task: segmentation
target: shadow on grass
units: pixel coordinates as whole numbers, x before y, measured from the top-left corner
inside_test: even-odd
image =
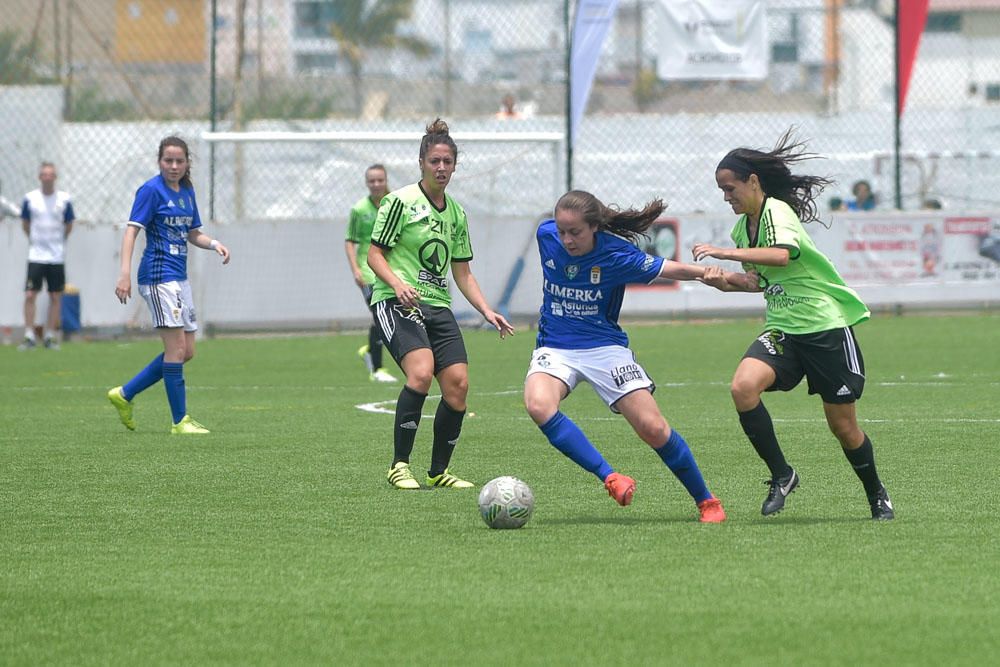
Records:
[[[630,525],[653,524],[669,524],[698,523],[696,518],[686,517],[640,517],[586,516],[576,516],[576,517],[542,519],[536,519],[536,524],[552,525],[556,526],[561,525]]]

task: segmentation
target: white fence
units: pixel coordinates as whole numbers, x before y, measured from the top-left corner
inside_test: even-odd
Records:
[[[191,273],[201,324],[222,329],[294,329],[358,327],[368,316],[345,260],[343,224],[319,220],[266,221],[208,227],[207,232],[223,240],[233,252],[233,262],[224,268],[216,255],[192,248]],[[984,239],[1000,236],[1000,213],[957,215],[925,213],[836,213],[830,230],[813,223],[809,228],[819,247],[831,257],[846,279],[873,308],[976,307],[1000,305],[1000,262],[984,254]],[[80,223],[67,244],[67,280],[80,290],[83,327],[117,330],[149,327],[149,317],[140,298],[123,307],[113,295],[118,266],[122,226]],[[533,238],[536,220],[478,219],[470,222],[474,249],[473,269],[488,299],[497,307],[517,259],[523,255],[526,265],[505,308],[519,318],[533,318],[539,305],[540,270]],[[630,289],[623,306],[624,315],[688,317],[711,313],[762,314],[761,296],[723,294],[694,282],[667,287]],[[27,244],[18,219],[8,218],[0,224],[0,286],[0,325],[20,331]],[[733,216],[690,215],[670,219],[677,232],[677,258],[690,262],[690,247],[696,242],[727,243]],[[472,311],[457,294],[455,312]],[[137,248],[132,267],[137,267],[141,250]]]

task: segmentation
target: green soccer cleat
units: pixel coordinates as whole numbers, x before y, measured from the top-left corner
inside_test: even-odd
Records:
[[[397,379],[383,368],[380,368],[371,373],[370,378],[373,382],[388,383],[396,383]]]
[[[390,468],[387,474],[387,479],[388,483],[398,489],[405,490],[416,490],[421,487],[414,477],[407,462],[399,461]]]
[[[474,488],[474,484],[453,475],[446,469],[443,473],[433,477],[428,476],[426,480],[427,487],[436,487],[460,489]]]
[[[211,432],[199,423],[193,420],[190,416],[186,415],[180,422],[172,425],[171,434],[207,434]]]
[[[126,400],[122,394],[122,387],[118,386],[109,390],[107,394],[108,399],[118,412],[121,421],[124,426],[130,430],[135,430],[136,426],[133,416],[133,405],[131,401]]]
[[[357,354],[364,364],[370,375],[376,370],[374,367],[370,351],[369,345],[365,344],[357,350]]]

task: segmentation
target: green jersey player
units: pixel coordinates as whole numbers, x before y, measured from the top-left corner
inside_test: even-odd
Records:
[[[728,153],[715,170],[716,183],[738,219],[731,235],[737,248],[722,248],[700,243],[692,248],[696,261],[708,257],[741,262],[746,273],[727,278],[718,267],[708,267],[703,280],[725,291],[763,291],[766,303],[766,327],[746,352],[733,377],[731,391],[744,432],[770,470],[769,491],[761,510],[767,516],[783,509],[786,497],[799,485],[799,475],[786,461],[777,440],[771,417],[761,401],[763,391],[791,391],[805,376],[810,394],[820,394],[826,420],[865,489],[873,519],[893,519],[895,510],[878,475],[870,439],[858,426],[855,403],[861,396],[865,381],[864,361],[852,327],[870,317],[869,310],[854,291],[846,285],[828,258],[817,249],[801,223],[817,220],[816,196],[829,181],[823,177],[792,174],[788,165],[813,157],[787,131],[770,153],[740,147]]]
[[[488,305],[469,266],[473,256],[465,211],[445,190],[456,168],[458,150],[446,123],[439,118],[427,126],[419,151],[420,181],[387,195],[382,201],[371,236],[368,263],[376,276],[371,303],[376,323],[390,353],[406,375],[406,381],[397,401],[394,424],[394,457],[386,479],[399,490],[420,488],[408,465],[424,402],[433,378],[437,379],[442,395],[434,420],[432,454],[426,482],[429,487],[470,488],[474,485],[447,470],[464,421],[468,388],[468,362],[462,334],[450,308],[449,269],[457,287],[473,307],[503,336],[514,333],[510,323]]]
[[[370,303],[375,276],[367,263],[367,257],[370,244],[371,234],[381,201],[388,191],[386,168],[381,164],[373,164],[365,170],[365,183],[370,193],[361,199],[351,208],[345,241],[345,250],[355,283],[359,288],[366,305]],[[368,343],[358,350],[358,354],[365,363],[371,380],[380,382],[393,383],[397,380],[382,367],[383,345],[377,329],[373,323],[369,328]]]

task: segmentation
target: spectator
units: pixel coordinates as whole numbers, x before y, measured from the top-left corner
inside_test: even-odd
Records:
[[[870,183],[865,180],[859,180],[852,185],[852,193],[856,199],[846,201],[846,209],[854,211],[864,211],[873,210],[876,205],[876,198],[872,191]]]
[[[36,299],[44,278],[51,300],[44,331],[44,347],[57,350],[59,346],[57,330],[62,296],[65,284],[65,241],[71,231],[75,217],[69,194],[55,189],[57,174],[55,166],[52,162],[42,162],[39,173],[40,188],[26,194],[22,205],[21,216],[24,231],[29,240],[28,264],[24,306],[25,329],[24,340],[18,349],[27,351],[37,346],[35,329]]]

